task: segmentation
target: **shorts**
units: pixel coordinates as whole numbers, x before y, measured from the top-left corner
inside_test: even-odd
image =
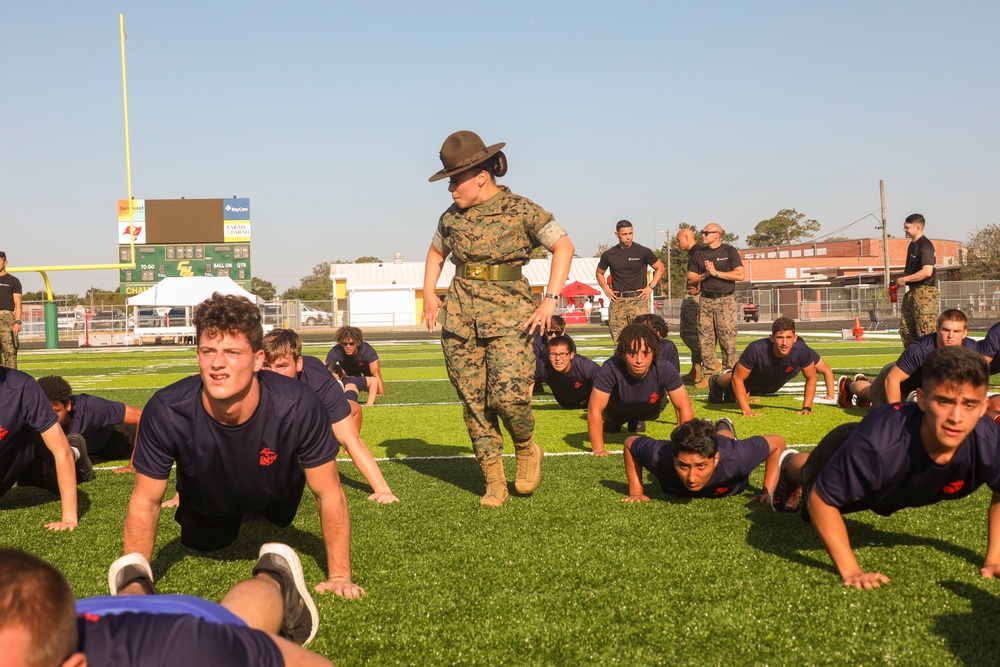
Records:
[[[186,547],[200,551],[212,551],[224,548],[236,541],[243,519],[243,515],[216,516],[203,514],[185,505],[185,494],[181,492],[181,500],[174,517],[181,527],[181,543]],[[282,527],[289,526],[294,519],[304,490],[305,480],[304,476],[290,488],[288,493],[284,498],[273,501],[265,507],[255,511],[273,524]]]
[[[853,432],[860,425],[860,421],[840,425],[829,432],[820,442],[810,455],[802,469],[802,499],[800,507],[800,515],[803,520],[809,522],[808,505],[808,499],[819,473],[825,465],[846,441]]]
[[[870,394],[871,406],[876,407],[887,404],[885,385],[889,373],[895,365],[895,361],[884,366],[874,380],[872,380],[869,390]]]
[[[124,613],[145,613],[193,616],[214,623],[247,626],[245,621],[221,605],[198,597],[183,595],[166,594],[162,595],[132,595],[87,597],[76,601],[77,614],[94,614],[100,616]]]

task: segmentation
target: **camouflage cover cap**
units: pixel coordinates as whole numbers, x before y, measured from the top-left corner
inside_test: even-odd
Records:
[[[429,182],[437,181],[468,169],[486,160],[498,152],[505,146],[505,142],[503,142],[486,147],[483,141],[476,133],[469,131],[459,131],[450,135],[443,144],[439,156],[444,167],[429,178]]]

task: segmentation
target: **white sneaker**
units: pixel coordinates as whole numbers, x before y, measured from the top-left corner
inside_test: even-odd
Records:
[[[147,594],[157,594],[154,584],[154,580],[150,565],[143,555],[136,553],[130,553],[119,558],[111,564],[108,574],[108,582],[111,595],[116,597],[122,589],[134,582],[142,584],[147,590]]]

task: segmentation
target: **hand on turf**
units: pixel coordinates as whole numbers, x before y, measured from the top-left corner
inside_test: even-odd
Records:
[[[752,410],[744,411],[743,413],[743,417],[756,417],[760,416],[760,414],[755,412],[751,409]]]
[[[390,491],[379,491],[371,494],[368,498],[369,501],[373,501],[382,504],[390,504],[399,502],[399,499]]]
[[[162,508],[178,507],[180,498],[179,493],[176,493],[174,497],[160,504]]]
[[[352,582],[348,578],[341,576],[335,576],[315,586],[314,589],[317,593],[323,594],[327,592],[331,592],[337,596],[350,599],[355,599],[360,598],[366,594],[365,590]]]
[[[768,504],[769,505],[772,503],[771,494],[765,491],[752,497],[751,500],[755,502]]]
[[[594,449],[593,451],[592,449],[592,456],[600,457],[604,457],[608,456],[608,454],[607,450],[602,448],[602,449],[598,450]]]
[[[798,410],[796,414],[803,415],[807,415],[807,416],[812,414],[812,410],[801,409],[803,410]]]
[[[852,587],[860,589],[866,589],[879,588],[881,585],[889,582],[889,578],[877,572],[855,572],[857,573],[842,577],[843,584],[848,587]]]
[[[981,575],[985,578],[991,578],[1000,577],[1000,564],[985,564],[980,570]]]
[[[134,473],[135,469],[131,464],[127,465],[113,468],[112,472],[117,474],[128,473]]]
[[[79,525],[75,522],[58,521],[60,522],[54,522],[44,525],[47,530],[59,532],[60,531],[72,531]]]
[[[650,500],[649,497],[641,493],[631,494],[621,499],[622,502],[636,503],[637,502],[647,502]]]
[[[823,397],[825,401],[831,401],[835,400],[835,395],[833,394],[828,394]]]

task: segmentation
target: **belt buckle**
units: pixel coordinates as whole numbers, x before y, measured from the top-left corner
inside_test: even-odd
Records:
[[[479,265],[467,265],[466,273],[466,277],[470,279],[484,279],[486,272],[486,267]]]

